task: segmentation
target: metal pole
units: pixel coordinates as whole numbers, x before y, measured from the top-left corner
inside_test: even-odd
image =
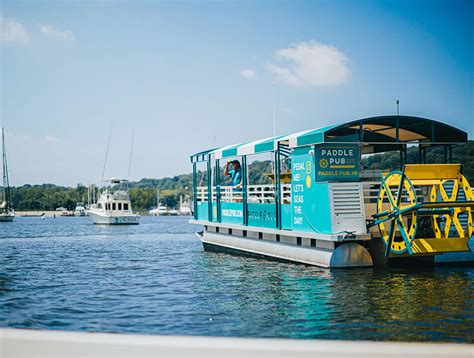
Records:
[[[277,230],[282,228],[281,219],[281,181],[280,174],[281,170],[280,165],[280,152],[279,143],[274,153],[276,166],[275,167],[274,175],[275,193],[276,216],[276,226]]]
[[[276,84],[273,84],[273,146],[275,150],[276,131]],[[273,161],[273,167],[272,169],[274,170],[276,165],[275,161]]]
[[[198,218],[198,212],[197,207],[198,209],[197,202],[197,163],[195,162],[193,162],[193,205],[194,211],[193,215],[195,220],[199,219]],[[159,209],[157,206],[157,213]]]
[[[242,158],[242,187],[243,185],[242,192],[243,212],[243,225],[247,226],[248,224],[248,213],[247,192],[247,159],[246,155],[243,155]]]
[[[212,179],[211,168],[210,155],[208,155],[207,162],[207,178],[208,198],[208,221],[212,222],[212,192],[211,177]]]
[[[215,169],[216,179],[216,206],[216,212],[217,210],[216,220],[217,222],[221,222],[221,208],[220,181],[220,162],[217,158],[215,161],[215,165],[216,171]]]

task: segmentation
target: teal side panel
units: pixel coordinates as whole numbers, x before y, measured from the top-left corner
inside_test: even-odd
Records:
[[[332,227],[331,222],[329,196],[328,186],[327,182],[315,182],[315,172],[314,157],[309,154],[311,147],[307,146],[300,148],[296,148],[293,153],[292,158],[292,229],[298,231],[314,232],[318,233],[331,234]]]
[[[276,228],[276,205],[273,203],[248,203],[248,225],[253,226],[269,228]]]
[[[239,203],[231,202],[233,203],[226,202],[222,202],[221,205],[221,222],[223,223],[238,224],[243,225],[243,203]]]
[[[209,208],[208,207],[208,202],[206,201],[201,201],[197,203],[197,220],[209,221],[208,212]]]
[[[281,207],[282,213],[281,211],[282,229],[291,230],[293,226],[292,223],[293,219],[292,218],[292,204],[282,204]]]

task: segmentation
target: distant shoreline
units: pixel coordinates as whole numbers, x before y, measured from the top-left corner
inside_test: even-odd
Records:
[[[56,217],[60,217],[62,212],[60,211],[51,211],[43,210],[45,211],[37,210],[22,210],[20,211],[15,211],[16,218],[17,217],[40,217],[42,216],[52,218]],[[147,211],[138,211],[137,213],[142,216],[150,216]],[[69,215],[67,215],[61,217],[66,217],[73,216],[74,211],[64,211]],[[184,215],[179,215],[182,216]]]

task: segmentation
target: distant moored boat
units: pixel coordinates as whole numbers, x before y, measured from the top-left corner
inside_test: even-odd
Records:
[[[86,211],[88,215],[92,218],[94,224],[113,225],[124,225],[139,224],[140,216],[133,213],[130,199],[128,189],[114,189],[114,185],[124,184],[128,182],[127,180],[119,179],[113,179],[106,181],[108,183],[102,191],[98,200],[97,203],[91,205]]]
[[[3,160],[3,179],[2,196],[0,202],[0,222],[10,222],[14,221],[15,215],[11,200],[9,181],[8,174],[8,170],[5,139],[4,136],[4,128],[2,128],[2,138]]]

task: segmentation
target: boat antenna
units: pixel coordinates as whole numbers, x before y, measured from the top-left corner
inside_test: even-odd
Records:
[[[111,121],[109,135],[108,140],[105,157],[102,174],[101,179],[101,185],[103,184],[106,167],[107,160],[109,151],[110,144],[112,131],[112,123]]]
[[[135,130],[133,125],[132,130],[132,137],[130,151],[129,159],[128,174],[127,179],[129,182],[130,178],[131,167],[132,157],[133,150],[134,138],[134,134]]]
[[[274,82],[273,87],[273,148],[275,151],[276,139],[276,85]],[[273,158],[273,171],[275,171],[276,165],[275,160],[276,160],[274,155]],[[275,178],[274,178],[275,180],[277,179]]]
[[[400,102],[397,98],[396,102],[397,110],[397,116],[401,115],[399,113],[399,102]]]

